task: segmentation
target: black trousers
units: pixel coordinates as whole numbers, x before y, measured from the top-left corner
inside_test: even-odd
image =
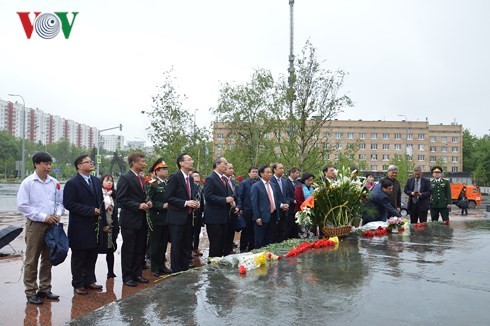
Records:
[[[274,240],[274,242],[281,242],[287,239],[288,237],[289,221],[287,217],[288,213],[287,211],[280,210],[280,219],[277,224],[276,232],[276,236]]]
[[[224,251],[225,243],[225,239],[227,227],[226,223],[222,224],[206,224],[206,228],[210,245],[209,246],[209,257],[221,257],[225,255]]]
[[[96,282],[95,271],[95,266],[98,255],[98,251],[97,247],[92,249],[72,249],[71,261],[72,283],[73,288],[78,288],[87,287],[92,284]]]
[[[146,247],[147,234],[146,227],[138,230],[133,229],[121,228],[121,232],[123,240],[121,251],[121,266],[124,282],[134,280],[142,275],[142,262],[144,259]]]
[[[150,231],[150,249],[151,271],[157,273],[163,270],[165,258],[165,254],[167,249],[167,245],[170,240],[170,231],[168,225],[153,225],[153,231]]]
[[[274,240],[274,236],[276,233],[277,224],[277,220],[272,217],[275,217],[275,213],[271,214],[270,222],[266,223],[262,222],[262,225],[258,225],[255,221],[254,223],[255,249],[258,249],[264,246],[271,244]]]
[[[235,228],[237,221],[236,221],[238,217],[237,215],[230,213],[228,223],[226,224],[225,237],[224,251],[224,255],[227,255],[233,253],[233,246],[235,234]]]
[[[171,246],[171,268],[173,272],[178,272],[188,270],[189,266],[189,254],[191,251],[191,243],[189,240],[192,235],[192,216],[193,215],[189,214],[184,225],[180,225],[172,224],[169,225],[170,230]]]
[[[195,216],[192,228],[192,249],[194,250],[198,250],[199,246],[200,239],[200,235],[203,222],[202,212],[201,209],[199,209],[194,211],[194,216]]]
[[[245,219],[246,223],[246,228],[245,228],[241,231],[240,240],[240,252],[242,252],[249,251],[254,249],[254,231],[253,212],[244,211],[243,214],[243,218]]]
[[[425,209],[421,208],[421,206],[420,202],[415,202],[417,203],[411,203],[410,212],[410,220],[412,224],[418,223],[419,219],[421,224],[422,223],[427,222],[428,210],[429,209]]]

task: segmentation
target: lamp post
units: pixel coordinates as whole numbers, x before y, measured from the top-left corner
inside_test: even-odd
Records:
[[[97,136],[97,146],[96,163],[97,163],[96,170],[96,176],[99,177],[100,177],[99,170],[100,162],[101,162],[100,158],[99,149],[100,145],[100,141],[99,136],[100,138],[100,133],[106,131],[116,129],[120,129],[121,132],[122,130],[122,124],[119,124],[119,126],[105,129],[99,130],[98,129]]]
[[[26,125],[25,116],[26,118],[25,109],[26,111],[25,105],[25,101],[22,95],[14,94],[7,94],[10,96],[15,97],[19,97],[21,98],[23,102],[22,129],[21,133],[22,137],[22,145],[21,156],[22,156],[21,160],[21,164],[20,171],[21,179],[22,181],[25,177],[25,141],[26,135],[25,128],[26,130]]]
[[[404,118],[405,120],[405,129],[406,133],[405,138],[405,158],[408,159],[408,126],[408,119],[406,115],[397,115]]]

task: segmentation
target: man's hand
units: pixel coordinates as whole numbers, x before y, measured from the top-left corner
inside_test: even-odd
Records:
[[[146,211],[149,210],[150,207],[149,207],[147,203],[141,203],[139,207],[139,209]]]
[[[195,200],[189,200],[188,202],[187,200],[185,206],[188,207],[195,208],[199,208],[200,204],[200,202]]]
[[[164,203],[163,206],[164,209],[168,209],[168,203]]]
[[[94,208],[94,216],[100,216],[100,209],[98,208]]]
[[[261,218],[259,218],[256,220],[256,224],[260,226],[262,226],[262,222]]]
[[[51,225],[59,222],[60,221],[60,217],[55,215],[48,215],[45,220],[45,223],[47,223]]]

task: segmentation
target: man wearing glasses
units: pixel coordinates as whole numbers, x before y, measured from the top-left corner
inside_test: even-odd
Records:
[[[75,159],[74,165],[78,173],[65,184],[63,200],[65,208],[69,210],[68,238],[72,253],[71,259],[72,284],[75,294],[82,295],[87,295],[89,289],[94,290],[102,290],[102,286],[96,284],[95,267],[98,254],[98,237],[96,225],[99,225],[98,220],[103,219],[101,224],[106,232],[108,228],[105,215],[105,209],[100,209],[103,202],[102,187],[99,179],[90,174],[94,169],[94,163],[88,155],[81,155]]]

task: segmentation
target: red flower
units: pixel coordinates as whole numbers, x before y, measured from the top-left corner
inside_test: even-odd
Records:
[[[246,272],[247,272],[245,267],[242,265],[240,265],[239,268],[239,273],[242,274],[246,274]]]
[[[59,190],[60,190],[61,186],[60,187],[60,183],[57,183],[56,185],[56,189]]]
[[[236,181],[241,182],[243,181],[243,177],[242,176],[238,176],[236,179]]]

